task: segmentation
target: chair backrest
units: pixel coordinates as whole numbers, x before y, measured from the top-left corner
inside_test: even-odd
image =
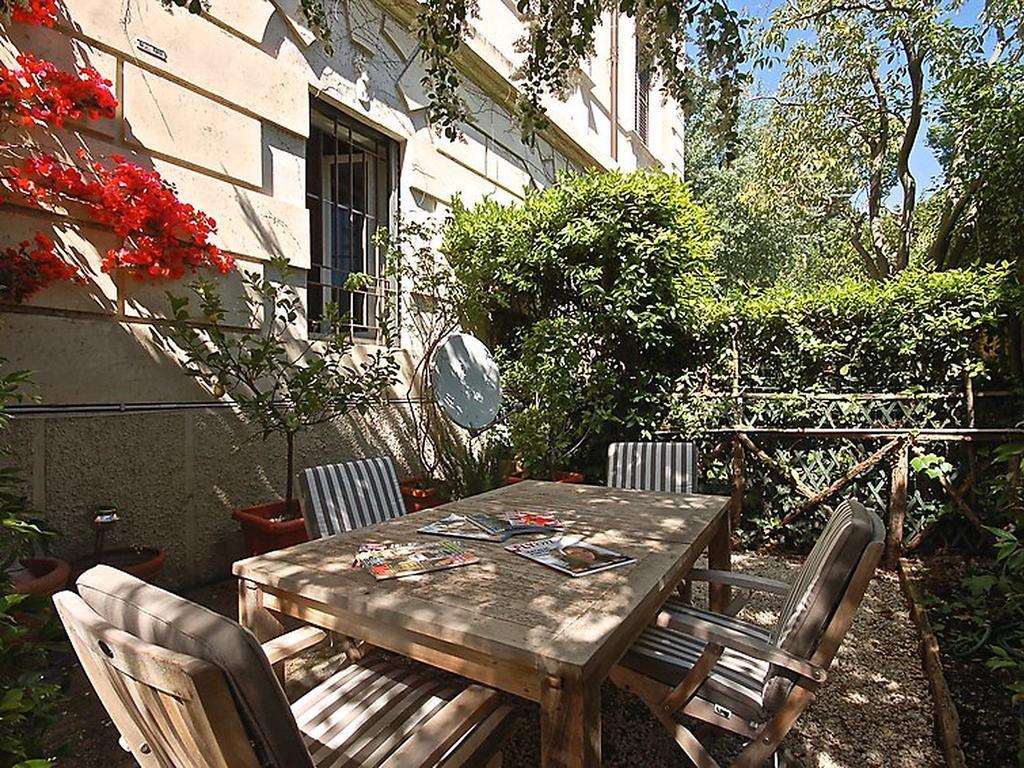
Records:
[[[302,471],[300,478],[300,492],[302,511],[310,538],[325,537],[371,525],[401,516],[405,512],[394,464],[390,457],[377,457],[308,468]]]
[[[249,742],[223,673],[213,664],[142,641],[105,621],[78,596],[68,590],[53,596],[54,603],[72,644],[97,694],[137,762],[145,768],[259,768],[260,764]]]
[[[219,707],[230,705],[231,718],[241,718],[247,738],[261,765],[312,768],[313,764],[283,690],[257,638],[233,620],[109,566],[97,566],[83,573],[77,581],[80,602],[95,618],[92,625],[105,624],[134,641],[134,645],[118,635],[125,655],[156,654],[181,661],[185,669],[213,669],[220,686],[226,685],[227,699],[219,695]],[[128,711],[151,725],[145,743],[161,737],[151,732],[176,727],[174,718],[162,714],[162,704],[151,697],[134,697],[135,709]],[[217,709],[208,709],[219,739],[222,716]],[[160,688],[160,677],[138,677],[140,684]],[[85,666],[95,687],[101,690],[89,666]],[[118,703],[116,699],[103,702],[111,711]],[[228,760],[227,765],[246,765],[250,763]],[[192,765],[173,761],[162,765]],[[71,619],[84,616],[80,609]]]
[[[607,483],[608,487],[679,493],[693,493],[696,471],[696,451],[694,445],[688,442],[618,442],[609,445]]]
[[[830,664],[850,625],[880,558],[884,546],[885,530],[880,518],[855,500],[850,499],[843,502],[832,515],[798,573],[784,602],[771,636],[774,643],[786,651],[825,667]],[[788,675],[773,667],[769,672],[765,690],[765,704],[770,709],[776,709],[788,694],[792,686]]]

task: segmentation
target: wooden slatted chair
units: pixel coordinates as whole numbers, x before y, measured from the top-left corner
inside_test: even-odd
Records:
[[[377,457],[304,469],[300,475],[300,502],[309,538],[319,538],[353,530],[405,515],[397,474],[391,457]]]
[[[307,768],[443,766],[450,768],[500,764],[499,748],[511,724],[511,708],[497,692],[421,665],[379,656],[353,663],[290,705],[270,665],[323,639],[324,633],[308,626],[260,645],[250,633],[232,620],[107,566],[96,566],[78,579],[79,596],[67,590],[54,596],[55,606],[89,679],[121,735],[121,743],[144,768]]]
[[[690,442],[619,442],[608,445],[608,460],[607,487],[678,493],[693,493],[696,471],[696,447]]]
[[[853,500],[844,502],[832,516],[792,584],[718,571],[695,571],[690,578],[769,592],[785,596],[777,624],[770,632],[729,615],[701,610],[674,598],[666,603],[653,625],[645,630],[610,676],[621,687],[639,696],[698,768],[717,768],[717,763],[689,729],[675,720],[677,714],[687,715],[749,739],[749,743],[731,765],[741,768],[755,768],[769,759],[826,678],[826,673],[849,627],[877,565],[884,546],[884,529],[879,517]]]

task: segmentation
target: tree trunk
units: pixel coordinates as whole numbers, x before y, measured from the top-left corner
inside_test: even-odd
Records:
[[[295,434],[291,432],[286,433],[287,452],[286,467],[287,471],[286,484],[286,504],[288,509],[290,509],[293,497],[294,465],[294,444]]]
[[[909,266],[910,249],[912,240],[916,199],[916,181],[910,169],[910,157],[920,129],[922,118],[924,91],[924,82],[923,66],[925,53],[914,51],[912,43],[905,35],[902,40],[907,59],[907,68],[911,86],[911,99],[909,113],[897,157],[897,171],[903,191],[903,199],[901,209],[899,242],[893,271],[900,272]]]

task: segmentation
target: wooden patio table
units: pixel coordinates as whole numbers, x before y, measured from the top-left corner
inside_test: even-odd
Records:
[[[526,481],[356,531],[313,541],[236,562],[233,571],[239,578],[239,620],[263,642],[282,632],[273,610],[540,703],[542,766],[599,766],[601,762],[600,688],[607,675],[687,573],[703,550],[708,549],[709,568],[729,569],[728,497],[661,493],[534,481]],[[565,523],[567,533],[587,535],[587,540],[637,558],[637,563],[575,579],[505,550],[502,544],[466,540],[465,545],[482,559],[479,564],[377,583],[370,574],[351,566],[360,543],[423,539],[416,529],[452,513],[499,513],[512,511],[554,513]],[[712,594],[713,605],[720,608],[728,598],[723,589]]]

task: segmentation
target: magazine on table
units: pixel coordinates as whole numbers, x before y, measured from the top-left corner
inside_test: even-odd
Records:
[[[637,559],[588,542],[579,536],[562,535],[539,540],[506,545],[507,550],[574,577],[579,577],[635,563]]]
[[[531,533],[548,533],[562,530],[564,526],[555,516],[530,513],[514,513],[510,515],[483,515],[479,514],[461,515],[454,513],[436,522],[417,529],[419,533],[498,542],[502,542],[515,535]]]
[[[357,552],[354,567],[366,569],[378,580],[384,580],[458,567],[479,562],[479,558],[468,550],[459,542],[451,540],[426,541],[428,542],[365,544],[360,546]]]

